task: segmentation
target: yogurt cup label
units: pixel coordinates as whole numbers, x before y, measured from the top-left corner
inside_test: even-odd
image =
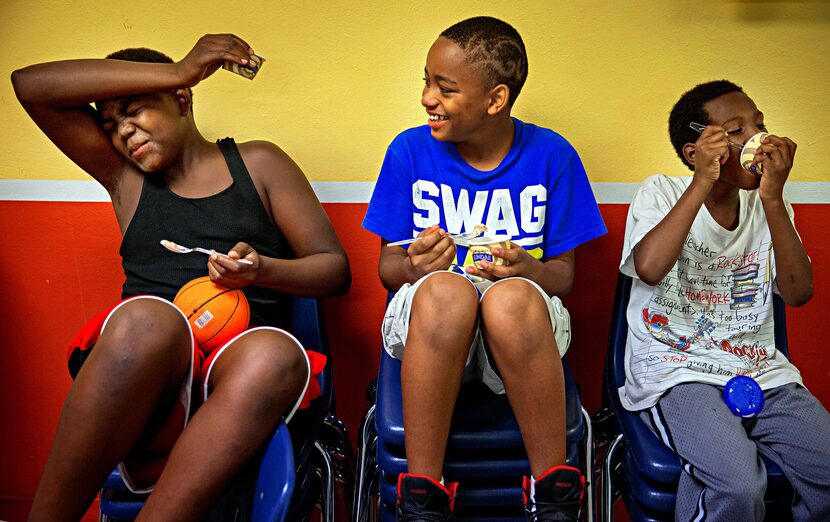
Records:
[[[468,241],[470,255],[475,266],[480,269],[483,267],[480,264],[483,260],[497,266],[506,265],[509,263],[502,258],[492,255],[492,249],[497,248],[510,249],[511,245],[510,238],[506,236],[502,237],[491,237],[485,236]]]
[[[746,170],[758,174],[762,174],[762,165],[758,164],[754,165],[752,164],[757,148],[761,146],[761,141],[769,134],[765,132],[761,132],[752,136],[743,147],[740,154],[740,160],[741,166]]]

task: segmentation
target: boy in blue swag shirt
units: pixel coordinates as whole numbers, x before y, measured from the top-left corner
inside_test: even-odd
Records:
[[[527,55],[520,35],[508,24],[486,16],[461,21],[443,32],[428,52],[421,103],[428,113],[428,125],[405,130],[390,144],[362,226],[382,237],[379,275],[384,286],[394,294],[383,323],[384,348],[402,362],[402,391],[408,473],[399,476],[398,520],[446,519],[451,513],[456,484],[442,484],[442,466],[453,408],[465,373],[475,373],[497,394],[506,392],[519,424],[534,478],[525,481],[527,515],[533,520],[569,520],[578,516],[585,481],[577,469],[565,465],[565,402],[561,359],[570,341],[569,316],[557,297],[570,291],[573,279],[575,247],[606,232],[581,161],[572,146],[557,133],[512,118],[510,113],[527,75]],[[509,235],[516,248],[496,248],[492,253],[510,263],[502,266],[484,261],[474,267],[463,243],[457,244],[447,233],[469,233],[479,224],[487,225],[488,235]],[[413,237],[420,238],[404,248],[386,243]]]

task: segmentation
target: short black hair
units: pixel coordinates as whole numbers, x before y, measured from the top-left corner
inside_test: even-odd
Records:
[[[511,107],[518,96],[527,77],[528,63],[525,46],[519,33],[510,24],[492,17],[480,16],[464,20],[453,25],[441,33],[441,36],[451,40],[457,44],[464,50],[469,64],[479,69],[489,89],[499,84],[505,84],[509,89],[509,102]]]
[[[688,162],[683,154],[683,146],[688,143],[693,143],[697,141],[699,133],[690,127],[690,123],[695,122],[707,125],[711,123],[709,116],[704,107],[706,103],[723,95],[733,92],[744,92],[741,87],[727,80],[718,80],[700,84],[683,94],[672,109],[669,118],[669,134],[670,140],[678,156],[690,170],[694,170],[694,165]]]
[[[112,53],[106,56],[107,59],[111,59],[137,62],[160,63],[174,63],[174,61],[168,56],[158,51],[147,48],[127,48]]]
[[[159,51],[142,47],[140,48],[128,48],[113,52],[106,56],[106,59],[111,59],[135,62],[156,63],[174,63],[174,60],[165,54]],[[193,103],[193,95],[192,90],[188,88],[191,99],[191,112]]]

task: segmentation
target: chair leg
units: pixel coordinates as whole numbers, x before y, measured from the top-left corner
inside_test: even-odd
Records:
[[[362,496],[365,516],[362,522],[375,522],[380,520],[380,473],[375,456],[376,454],[377,440],[376,436],[368,442],[370,442],[368,450],[370,456],[365,474],[366,479],[365,484],[365,491]]]
[[[593,439],[591,417],[583,406],[581,409],[583,418],[586,428],[586,438],[584,451],[585,455],[586,479],[588,483],[586,490],[587,496],[587,520],[590,522],[595,522],[594,508],[595,500],[595,478],[593,458]]]
[[[331,459],[332,465],[335,500],[335,521],[350,521],[352,516],[355,482],[355,457],[353,447],[345,424],[335,414],[329,414],[324,421],[324,442],[323,446]]]
[[[334,522],[334,506],[335,502],[334,483],[334,475],[332,459],[328,452],[318,441],[314,443],[320,457],[323,465],[320,470],[322,477],[323,487],[321,504],[322,518],[322,522]]]
[[[619,434],[613,440],[607,449],[603,459],[603,472],[601,488],[602,494],[602,522],[613,522],[614,516],[613,509],[614,491],[612,480],[614,469],[615,456],[618,449],[624,444],[623,435]]]
[[[375,424],[375,407],[374,403],[368,410],[361,422],[360,433],[360,440],[358,441],[356,478],[358,482],[355,491],[353,507],[354,507],[352,519],[356,522],[361,522],[367,519],[368,500],[372,497],[369,490],[369,481],[370,473],[374,473],[371,463],[372,458],[371,453],[371,449],[374,445],[375,432],[374,428]]]
[[[348,460],[349,469],[354,469],[354,454],[346,425],[334,414],[328,414],[324,420],[324,426],[326,430],[326,439],[329,444],[341,449]]]

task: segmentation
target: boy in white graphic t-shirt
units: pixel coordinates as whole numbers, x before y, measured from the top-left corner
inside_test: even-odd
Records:
[[[680,158],[695,174],[685,177],[652,176],[643,182],[630,208],[620,270],[634,279],[627,313],[629,328],[626,351],[626,383],[619,391],[624,407],[641,413],[642,418],[680,458],[684,465],[677,496],[675,520],[763,520],[766,473],[759,451],[781,466],[794,488],[793,513],[795,520],[830,520],[830,415],[802,385],[800,373],[775,346],[772,293],[778,293],[788,305],[801,306],[813,297],[811,264],[793,224],[793,209],[783,198],[783,188],[792,167],[796,144],[789,138],[767,135],[751,161],[754,172],[742,168],[738,151],[754,134],[766,131],[763,115],[739,86],[724,80],[699,85],[682,96],[673,109],[669,121],[670,138]],[[723,385],[736,374],[752,377],[764,391],[765,405],[755,418],[735,417],[723,401]],[[693,129],[696,122],[706,127],[700,132]]]

